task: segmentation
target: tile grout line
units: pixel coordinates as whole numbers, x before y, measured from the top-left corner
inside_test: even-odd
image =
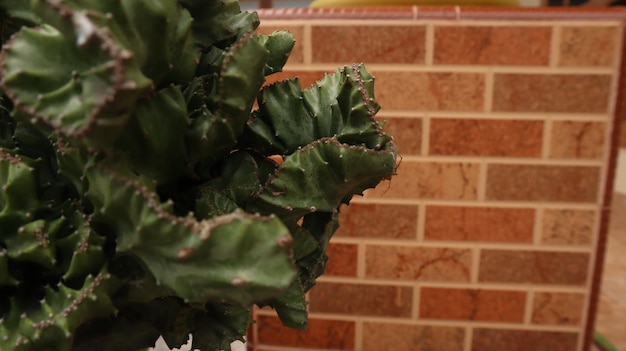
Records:
[[[312,66],[312,26],[310,23],[303,26],[303,41],[305,42],[303,46],[303,65],[308,66]]]
[[[574,210],[598,210],[598,203],[590,202],[583,203],[575,202],[559,202],[543,203],[529,200],[527,201],[486,201],[482,203],[469,200],[441,199],[422,199],[379,197],[365,197],[363,198],[353,198],[351,202],[363,204],[401,205],[408,206],[417,206],[424,202],[426,205],[447,206],[481,207],[500,208],[536,208],[557,209],[562,208]]]
[[[420,315],[419,314],[419,310],[421,294],[421,288],[419,284],[415,284],[413,288],[413,304],[411,314],[411,318],[414,320],[419,320]]]
[[[468,326],[465,328],[464,347],[463,351],[471,351],[472,347],[473,336],[474,328],[473,326]]]
[[[557,68],[560,60],[560,52],[561,30],[561,25],[554,25],[552,29],[551,41],[550,50],[550,60],[549,67]]]
[[[484,103],[483,107],[485,113],[491,113],[493,109],[494,87],[495,75],[494,70],[490,68],[485,74],[485,78]]]
[[[551,144],[554,120],[544,120],[544,127],[543,131],[542,140],[541,158],[545,160],[550,159],[551,149]]]
[[[354,339],[355,351],[359,351],[363,350],[364,333],[363,328],[363,322],[362,318],[359,318],[355,320],[355,332]]]
[[[533,241],[534,245],[540,245],[542,244],[543,226],[543,221],[544,213],[545,209],[540,208],[536,208],[538,209],[535,209],[535,214],[534,219],[535,221],[533,231]]]
[[[353,26],[356,24],[362,24],[364,20],[371,26],[415,26],[434,25],[450,27],[455,26],[494,27],[509,27],[513,26],[524,27],[550,27],[554,26],[554,20],[549,21],[533,19],[513,19],[504,21],[500,20],[496,20],[482,19],[478,21],[474,19],[463,19],[451,21],[448,19],[432,19],[416,18],[414,13],[413,18],[395,19],[378,19],[372,18],[366,19],[337,18],[297,18],[296,20],[311,24],[327,26]],[[621,25],[621,20],[617,19],[610,19],[601,21],[580,19],[564,19],[560,20],[564,25],[571,26],[610,27],[615,27]],[[293,24],[294,19],[285,19],[269,18],[265,19],[261,15],[261,20],[264,25],[286,25]]]
[[[603,161],[596,159],[543,159],[539,157],[531,158],[513,157],[477,156],[456,156],[434,155],[423,156],[419,155],[406,155],[401,159],[405,162],[442,163],[473,163],[478,164],[482,162],[497,164],[522,165],[535,166],[566,166],[599,167],[603,166]]]
[[[365,278],[366,268],[366,262],[365,264],[366,256],[366,242],[363,240],[359,240],[357,248],[357,278]]]
[[[431,123],[430,116],[428,113],[423,116],[422,121],[422,129],[421,152],[421,156],[426,157],[428,157],[428,155],[430,151],[430,135]]]
[[[538,112],[504,112],[498,111],[498,114],[487,113],[483,111],[440,111],[434,110],[430,111],[414,110],[389,110],[383,108],[378,114],[379,117],[388,118],[423,118],[427,115],[433,119],[443,118],[466,119],[509,120],[525,120],[578,121],[601,121],[610,122],[612,117],[607,113],[560,113]]]
[[[428,65],[388,63],[371,63],[367,65],[369,71],[377,73],[383,72],[390,73],[452,73],[483,74],[490,72],[494,74],[518,74],[541,75],[612,75],[615,70],[611,67],[585,67],[571,66],[560,67],[538,66],[500,66],[478,65],[445,65],[441,64],[437,65]],[[339,67],[345,65],[345,62],[320,63],[312,63],[291,63],[286,67],[285,71],[322,71],[333,72]],[[425,59],[430,60],[427,56]]]
[[[435,51],[434,43],[435,39],[434,30],[435,32],[434,24],[430,23],[426,25],[425,42],[425,66],[432,66],[434,59],[434,49]]]
[[[424,204],[420,204],[417,209],[418,213],[417,218],[417,234],[416,232],[418,242],[425,242],[426,212],[426,205]]]
[[[487,186],[488,174],[488,166],[487,162],[481,162],[479,165],[478,181],[477,186],[477,202],[482,203],[486,201]]]
[[[524,313],[524,324],[529,325],[533,325],[532,323],[532,319],[534,299],[535,291],[532,291],[532,290],[527,292],[526,297],[526,302]]]
[[[342,239],[333,239],[333,243],[354,244],[363,242],[364,245],[379,246],[396,246],[406,248],[419,249],[472,249],[476,248],[479,249],[509,251],[555,252],[576,253],[590,253],[594,250],[592,246],[556,245],[547,245],[537,246],[532,243],[507,243],[479,242],[443,240],[430,240],[421,242],[409,239],[397,239],[381,238],[377,239],[365,238],[344,238]]]
[[[483,249],[480,248],[476,249],[472,249],[471,265],[470,270],[470,284],[475,285],[479,285],[480,263],[482,250]]]
[[[367,315],[367,322],[403,325],[426,326],[437,326],[463,328],[468,326],[476,328],[509,329],[514,328],[519,330],[538,331],[571,332],[580,332],[580,326],[547,325],[539,324],[528,325],[518,322],[496,322],[469,320],[424,319],[414,320],[406,317],[402,318],[398,317]],[[322,319],[356,322],[363,316],[335,313],[310,313],[310,319]],[[274,316],[263,312],[263,316]]]

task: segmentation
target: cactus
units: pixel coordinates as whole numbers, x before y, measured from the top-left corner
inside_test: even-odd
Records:
[[[345,66],[303,90],[297,78],[264,85],[266,76],[281,71],[294,44],[293,35],[281,30],[267,36],[254,33],[260,21],[255,13],[242,12],[236,0],[0,0],[0,349],[8,351],[53,350],[138,350],[152,346],[161,334],[170,347],[180,347],[193,335],[193,348],[203,350],[228,350],[231,342],[242,338],[251,322],[252,306],[272,306],[286,326],[303,330],[307,325],[305,294],[324,271],[328,242],[337,228],[340,207],[394,173],[396,162],[396,146],[374,117],[379,108],[373,96],[373,78],[362,65]]]

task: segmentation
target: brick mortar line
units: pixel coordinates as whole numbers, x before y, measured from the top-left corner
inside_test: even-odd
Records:
[[[367,322],[390,324],[398,324],[420,326],[434,326],[464,328],[469,325],[475,328],[484,328],[506,330],[512,329],[517,330],[564,332],[581,332],[580,327],[576,326],[543,325],[537,324],[529,325],[525,325],[521,323],[511,322],[494,322],[466,320],[428,319],[413,320],[405,317],[396,317],[374,316],[367,315]],[[347,321],[352,321],[356,322],[356,318],[364,316],[335,313],[311,313],[309,318],[316,319],[323,319]]]
[[[366,244],[364,241],[360,240],[357,244],[357,277],[361,278],[365,278],[366,274]],[[337,242],[341,241],[335,240],[334,239],[333,243]]]
[[[442,119],[477,119],[500,120],[532,120],[577,121],[611,121],[613,117],[609,114],[561,113],[539,112],[500,112],[496,111],[487,113],[483,111],[454,111],[422,110],[392,110],[383,108],[376,116],[383,118],[413,118],[417,119],[421,118]]]
[[[430,118],[428,114],[426,114],[422,119],[422,138],[420,147],[421,149],[421,156],[426,157],[427,157],[429,152],[430,152],[430,136],[431,122]]]
[[[435,47],[435,41],[434,26],[431,24],[426,25],[425,40],[425,56],[424,60],[425,66],[432,66],[434,61]]]
[[[543,159],[539,157],[532,158],[512,157],[474,156],[453,155],[449,156],[441,155],[430,155],[426,156],[414,155],[404,155],[402,161],[405,162],[433,163],[469,163],[478,164],[482,163],[503,165],[501,164],[535,166],[576,166],[599,167],[604,165],[604,160],[586,159],[561,159],[557,158],[549,159]]]
[[[304,65],[311,65],[313,61],[312,48],[313,43],[312,42],[312,30],[310,25],[303,25],[303,39],[304,43],[302,43],[303,51],[303,57]],[[285,66],[285,68],[289,68],[289,66]]]
[[[553,120],[545,120],[544,125],[542,137],[542,141],[541,158],[544,159],[550,159],[551,147],[551,143],[553,128]]]
[[[411,314],[411,319],[415,320],[419,320],[420,319],[419,310],[421,295],[421,289],[419,286],[415,286],[413,290],[413,302]]]
[[[558,67],[558,64],[560,60],[560,54],[561,32],[561,25],[556,25],[552,27],[550,47],[550,59],[549,66],[554,68]]]
[[[354,334],[355,339],[354,342],[355,350],[363,350],[363,341],[364,337],[363,324],[363,320],[359,317],[355,322],[355,336]]]
[[[529,325],[533,325],[532,320],[534,298],[534,294],[536,294],[532,291],[527,291],[524,314],[524,324]]]
[[[472,326],[468,326],[465,328],[464,347],[463,351],[471,351],[473,339],[473,335],[474,329]]]
[[[488,164],[485,162],[481,162],[479,165],[478,175],[477,194],[477,202],[482,203],[486,201],[487,185],[488,174],[487,176],[488,169]]]
[[[425,242],[425,234],[426,210],[426,206],[422,204],[418,206],[418,210],[417,208],[418,213],[417,218],[417,223],[416,240],[419,242]]]
[[[533,230],[533,244],[537,246],[542,245],[543,225],[543,221],[544,209],[542,208],[538,208],[540,209],[535,209],[534,221]]]
[[[376,279],[370,278],[360,279],[352,277],[341,277],[324,275],[317,280],[321,283],[354,284],[380,286],[391,286],[417,288],[436,288],[459,289],[484,290],[506,291],[513,292],[524,292],[531,291],[551,293],[566,293],[587,294],[588,290],[585,286],[542,285],[535,285],[531,286],[527,283],[473,283],[469,282],[433,281],[400,280],[386,279]],[[269,310],[263,312],[265,315],[275,313]]]
[[[379,73],[475,73],[486,74],[491,71],[495,74],[516,74],[539,75],[612,75],[616,74],[614,67],[561,67],[539,66],[514,66],[474,65],[470,64],[464,65],[443,65],[441,64],[425,65],[394,63],[365,63],[366,68],[374,74]],[[333,72],[339,67],[345,66],[346,62],[330,62],[328,63],[313,63],[309,64],[295,63],[287,64],[284,70],[287,74],[290,71],[309,71],[314,72],[318,71]]]
[[[345,18],[337,19],[325,19],[321,18],[315,19],[308,18],[286,19],[264,19],[261,15],[261,23],[264,25],[285,25],[304,24],[324,26],[348,26],[361,25],[366,21],[368,26],[423,26],[430,25],[446,27],[519,27],[550,27],[558,25],[567,26],[613,27],[619,26],[622,22],[618,20],[604,20],[600,21],[596,20],[556,20],[552,19],[548,20],[487,20],[463,19],[452,21],[445,19],[440,20],[419,18],[415,19],[380,19],[368,18],[367,20]]]
[[[539,246],[532,243],[492,243],[469,241],[421,241],[405,239],[389,239],[355,238],[333,237],[332,242],[347,244],[361,243],[372,246],[401,246],[404,248],[433,248],[462,249],[477,249],[492,250],[515,251],[555,252],[584,253],[591,253],[594,249],[591,245],[585,247],[581,246],[551,245],[545,245]]]
[[[568,202],[553,202],[553,203],[526,201],[489,201],[479,202],[475,200],[457,200],[435,199],[411,199],[389,198],[366,197],[364,198],[353,198],[352,202],[362,204],[374,204],[405,205],[416,206],[423,203],[427,206],[452,206],[475,207],[513,208],[534,208],[557,209],[580,210],[590,210],[595,211],[599,210],[600,205],[596,203]]]
[[[495,74],[493,69],[489,69],[486,73],[485,78],[484,96],[483,107],[485,113],[489,113],[493,112],[494,88]]]
[[[480,269],[481,251],[483,251],[480,248],[472,250],[472,254],[470,270],[470,282],[475,285],[480,283],[479,281]]]
[[[419,326],[449,327],[464,328],[469,325],[475,328],[481,328],[500,329],[509,330],[507,329],[538,331],[551,331],[580,332],[580,328],[576,326],[543,325],[539,324],[527,325],[517,322],[493,322],[485,321],[463,320],[431,319],[426,319],[414,320],[404,317],[378,316],[373,316],[367,315],[367,322],[390,324],[397,324]],[[358,318],[364,316],[336,313],[321,313],[311,313],[310,318],[356,322]]]

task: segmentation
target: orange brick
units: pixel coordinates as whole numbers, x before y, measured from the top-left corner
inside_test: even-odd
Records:
[[[411,316],[413,293],[413,288],[387,285],[354,284],[344,283],[335,283],[319,282],[310,292],[310,312],[331,313],[377,316],[398,317],[402,317],[406,318]]]
[[[600,167],[574,166],[515,165],[503,164],[492,164],[488,166],[487,179],[487,189],[486,196],[488,200],[535,201],[584,202],[593,203],[597,201],[600,177]]]
[[[314,63],[326,63],[349,64],[362,62],[366,64],[373,63],[388,63],[423,64],[425,55],[425,37],[426,29],[424,25],[414,26],[378,26],[368,25],[364,26],[356,25],[342,26],[312,26],[312,59]]]
[[[485,250],[481,251],[479,274],[479,282],[508,283],[523,283],[580,286],[586,285],[588,264],[590,258],[588,253],[566,252],[550,252],[499,250]]]
[[[466,320],[500,322],[523,322],[526,297],[526,293],[518,291],[509,291],[465,289],[431,288],[422,288],[420,295],[420,318],[434,319]]]
[[[363,327],[363,351],[381,351],[385,350],[402,351],[455,350],[462,350],[465,336],[465,329],[456,327],[414,325],[387,323],[376,323],[365,321]]]
[[[488,26],[435,26],[435,35],[434,64],[499,65],[545,65],[549,63],[551,36],[551,27],[536,27]]]
[[[343,206],[340,211],[339,222],[339,228],[336,233],[337,236],[374,238],[384,238],[415,239],[417,234],[417,223],[418,207],[410,205],[376,204],[353,203],[348,206]]]
[[[426,210],[425,227],[425,239],[430,240],[446,240],[469,241],[503,242],[532,243],[535,211],[527,208],[499,208],[444,206],[428,206]]]
[[[357,276],[357,258],[358,246],[353,244],[346,244],[330,243],[327,249],[327,254],[329,259],[326,265],[324,275],[344,276]]]
[[[472,351],[500,351],[504,350],[527,351],[572,351],[577,349],[578,341],[578,333],[562,332],[549,332],[539,331],[475,328],[472,340]]]
[[[385,122],[384,131],[393,137],[398,149],[399,154],[404,155],[421,155],[422,131],[422,120],[417,118],[400,118],[394,117],[392,118],[384,118]]]
[[[532,317],[532,322],[536,324],[577,326],[581,324],[583,316],[583,308],[585,305],[585,294],[569,293],[537,292],[534,297]]]
[[[376,83],[376,97],[385,110],[426,110],[449,111],[482,111],[484,104],[485,75],[478,73],[402,72],[375,71]]]
[[[574,66],[609,67],[614,64],[618,45],[619,32],[617,27],[572,26],[566,26],[561,29],[561,41],[559,47],[559,66]]]
[[[491,120],[469,119],[442,119],[436,118],[431,120],[430,139],[430,155],[461,155],[482,156],[537,157],[541,156],[543,129],[544,123],[539,121]]]
[[[471,249],[445,248],[367,245],[366,250],[366,277],[386,279],[394,279],[418,281],[451,281],[464,282],[470,280],[472,253]]]
[[[583,113],[608,113],[609,101],[611,93],[611,75],[597,75],[581,74],[577,75],[557,74],[496,74],[494,80],[493,111],[522,112],[560,112]]]
[[[605,142],[605,137],[607,125],[604,122],[554,121],[552,130],[550,152],[550,157],[555,158],[573,158],[600,159],[604,156]]]
[[[436,162],[424,162],[402,161],[399,166],[396,175],[392,177],[391,181],[382,181],[376,189],[366,192],[366,196],[390,198],[437,199],[476,200],[477,196],[479,165],[474,163]]]
[[[353,350],[355,342],[355,323],[351,321],[317,319],[313,318],[309,320],[309,328],[305,331],[299,331],[285,327],[281,323],[277,317],[262,316],[258,316],[258,343],[260,344],[293,347],[305,347],[326,349]]]

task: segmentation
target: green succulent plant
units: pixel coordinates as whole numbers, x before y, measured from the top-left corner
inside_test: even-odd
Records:
[[[255,13],[242,12],[235,0],[0,0],[0,349],[4,351],[89,350],[137,350],[151,346],[161,334],[170,347],[180,347],[193,335],[193,348],[204,350],[228,350],[230,342],[242,338],[251,322],[251,306],[272,306],[286,326],[304,330],[307,324],[305,295],[325,269],[327,244],[337,228],[340,206],[395,172],[396,146],[374,117],[379,108],[373,97],[373,77],[360,65],[343,67],[303,90],[297,78],[264,85],[265,77],[282,69],[295,42],[291,34],[280,30],[268,36],[253,33],[260,21]]]

